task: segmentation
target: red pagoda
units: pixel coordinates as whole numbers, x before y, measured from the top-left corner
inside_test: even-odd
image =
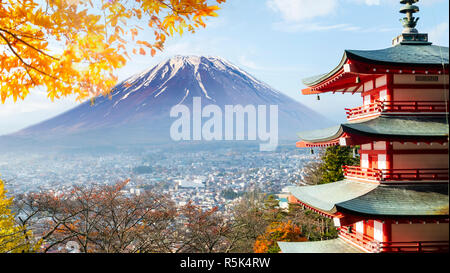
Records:
[[[342,93],[361,94],[362,106],[352,109],[346,109],[348,122],[331,128],[299,133],[300,140],[296,146],[301,148],[324,147],[335,145],[360,147],[360,166],[343,166],[344,180],[322,185],[290,187],[289,202],[300,205],[332,219],[339,232],[338,239],[316,242],[278,242],[283,253],[394,252],[448,252],[449,246],[448,149],[449,133],[448,119],[449,95],[449,48],[432,45],[427,35],[416,30],[417,19],[413,15],[420,10],[415,4],[419,0],[403,0],[400,12],[407,15],[402,20],[404,28],[403,33],[394,39],[392,47],[379,50],[346,50],[340,64],[330,72],[303,80],[307,88],[302,90],[302,94]]]

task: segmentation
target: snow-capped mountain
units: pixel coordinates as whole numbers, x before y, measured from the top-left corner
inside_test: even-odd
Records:
[[[277,91],[226,60],[216,57],[176,56],[120,83],[112,89],[109,97],[100,96],[96,98],[93,105],[90,100],[60,115],[22,130],[12,135],[18,137],[56,139],[79,139],[76,141],[119,143],[149,143],[156,140],[170,140],[169,135],[170,127],[175,118],[170,118],[170,110],[174,105],[183,104],[192,109],[193,97],[201,97],[202,105],[213,104],[223,107],[227,105],[278,105],[279,133],[279,139],[296,139],[296,133],[301,130],[313,129],[329,125],[326,119],[300,103]]]

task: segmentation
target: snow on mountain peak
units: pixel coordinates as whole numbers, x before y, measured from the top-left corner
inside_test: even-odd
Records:
[[[214,56],[201,56],[191,55],[187,56],[177,55],[159,63],[155,66],[129,78],[115,87],[112,97],[119,96],[119,99],[126,99],[129,95],[146,87],[152,86],[155,90],[153,96],[158,98],[166,89],[167,85],[172,79],[176,78],[179,73],[183,71],[184,75],[187,73],[191,74],[198,87],[206,98],[213,101],[216,101],[209,93],[204,83],[207,72],[214,79],[218,72],[230,79],[239,79],[244,83],[255,88],[261,92],[265,92],[270,89],[273,95],[279,96],[279,91],[273,90],[270,86],[259,80],[230,62],[220,57]]]

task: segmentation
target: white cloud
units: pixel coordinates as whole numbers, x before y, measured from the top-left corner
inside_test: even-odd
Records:
[[[266,3],[273,11],[281,13],[282,18],[286,21],[293,22],[299,22],[308,20],[312,19],[316,17],[325,16],[330,14],[337,9],[338,0],[319,0],[321,1],[313,0],[268,0]]]
[[[266,3],[269,8],[280,14],[284,21],[289,22],[303,22],[319,17],[327,16],[333,14],[337,9],[340,4],[356,4],[372,6],[387,5],[396,5],[400,8],[400,4],[398,0],[267,0]],[[423,0],[419,3],[426,6],[430,6],[445,0]]]
[[[313,20],[318,17],[331,16],[338,8],[339,4],[349,5],[350,4],[356,4],[372,6],[395,2],[399,5],[398,0],[267,0],[266,5],[275,12],[281,15],[282,21],[273,24],[273,28],[276,30],[286,32],[304,32],[319,31],[336,30],[341,31],[364,32],[369,30],[347,23],[333,24],[328,25]],[[370,31],[381,32],[390,31],[390,29],[385,29],[371,28]],[[430,1],[438,1],[436,0],[427,0]]]
[[[365,4],[370,6],[375,5],[380,5],[380,2],[382,1],[378,0],[364,0],[364,2]]]
[[[247,56],[243,55],[239,57],[239,62],[241,65],[254,70],[264,70],[265,68],[257,64],[253,61],[248,59]]]
[[[400,7],[401,5],[399,0],[346,0],[344,1],[360,4],[365,4],[370,6],[379,5],[387,5],[385,4],[394,5]],[[430,6],[444,1],[446,0],[421,0],[418,4],[419,6],[423,5],[426,6]]]
[[[304,23],[297,23],[277,22],[272,25],[274,29],[278,31],[291,33],[298,32],[305,32],[324,31],[328,31],[332,30],[339,31],[350,32],[365,33],[370,32],[374,33],[391,32],[399,29],[397,28],[378,28],[374,27],[370,28],[365,28],[349,24],[344,24],[326,25],[319,23],[312,22]]]
[[[333,14],[337,9],[340,3],[349,4],[359,4],[371,6],[386,4],[395,4],[400,5],[398,0],[267,0],[266,3],[268,7],[282,16],[283,20],[290,22],[301,22],[313,19],[317,17],[321,17]],[[443,0],[422,0],[428,4],[434,4]]]

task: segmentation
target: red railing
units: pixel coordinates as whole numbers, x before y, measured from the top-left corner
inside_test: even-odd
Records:
[[[439,169],[392,169],[382,170],[382,179],[386,181],[418,180],[429,180],[433,181],[438,180],[449,180],[449,170],[444,168]]]
[[[449,252],[449,241],[413,241],[411,242],[377,242],[374,250],[376,252],[399,252],[403,253],[414,252]]]
[[[345,178],[346,177],[350,177],[380,181],[382,180],[382,171],[378,169],[370,168],[364,168],[357,166],[343,166],[343,170]]]
[[[449,179],[449,172],[448,168],[422,169],[383,169],[383,170],[372,168],[365,168],[357,166],[343,166],[344,176],[377,181],[409,181],[428,180],[430,181],[447,180]]]
[[[348,121],[349,120],[357,118],[364,116],[370,116],[378,114],[381,114],[383,108],[383,104],[379,101],[374,102],[376,103],[367,104],[359,107],[353,108],[345,108],[347,117]]]
[[[346,108],[347,119],[350,120],[360,118],[366,116],[370,116],[377,115],[383,113],[423,113],[421,112],[430,113],[447,113],[449,108],[449,102],[437,101],[378,101],[378,100],[373,103],[350,109]]]
[[[385,112],[425,112],[429,113],[438,112],[444,112],[442,113],[448,112],[449,102],[435,101],[385,101],[381,102],[383,107],[382,111]]]
[[[420,241],[398,242],[379,242],[368,236],[354,231],[350,231],[349,227],[339,227],[339,235],[344,238],[351,241],[356,244],[369,251],[378,253],[381,252],[399,252],[403,253],[414,252],[449,252],[449,241]]]
[[[376,247],[377,247],[374,243],[374,239],[368,236],[354,231],[350,231],[349,227],[345,226],[343,226],[338,228],[339,232],[339,236],[340,236],[352,242],[369,251],[375,252],[377,250]]]

